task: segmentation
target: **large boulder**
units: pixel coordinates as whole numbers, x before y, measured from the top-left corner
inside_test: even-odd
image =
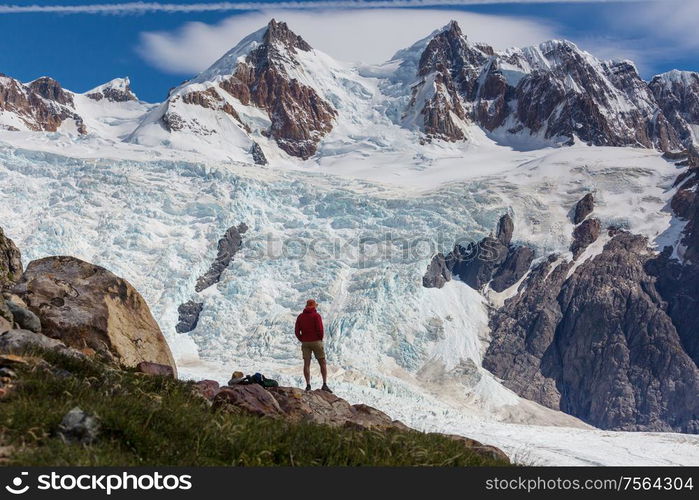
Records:
[[[10,286],[17,282],[22,274],[23,268],[21,258],[21,254],[19,250],[12,240],[5,236],[3,229],[0,226],[0,289]]]
[[[79,349],[89,348],[113,358],[124,366],[133,367],[144,361],[171,366],[175,371],[175,363],[165,339],[142,296],[125,280],[105,269],[73,257],[59,256],[32,261],[13,290],[41,320],[42,331],[45,335],[62,341],[69,346]]]

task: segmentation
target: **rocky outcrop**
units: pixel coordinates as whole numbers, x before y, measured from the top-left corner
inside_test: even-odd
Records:
[[[459,244],[445,257],[441,254],[437,254],[430,263],[426,273],[423,277],[423,286],[440,288],[454,276],[475,289],[480,290],[489,284],[494,291],[501,292],[518,282],[528,271],[534,258],[534,251],[527,247],[512,245],[511,241],[514,229],[514,224],[510,216],[506,214],[500,218],[495,236],[488,236],[477,243],[473,243],[465,247]]]
[[[13,285],[20,277],[23,271],[23,267],[21,259],[21,252],[10,238],[5,235],[3,229],[0,227],[0,291],[4,288]]]
[[[699,126],[699,73],[694,72],[674,70],[654,77],[649,84],[649,86],[664,115],[672,125],[678,136],[686,147],[699,144],[696,127]]]
[[[253,159],[253,160],[256,165],[267,165],[268,161],[261,147],[257,142],[253,142],[250,153]]]
[[[304,422],[339,427],[347,427],[365,430],[403,432],[411,429],[376,408],[361,404],[353,405],[338,396],[321,390],[307,391],[292,387],[272,387],[266,389],[257,384],[225,386],[219,389],[216,383],[211,381],[202,381],[195,384],[195,390],[205,398],[213,400],[213,407],[218,410],[269,418],[280,419],[292,422]],[[462,436],[450,435],[448,437],[463,443],[464,447],[474,453],[489,458],[509,462],[508,456],[499,449]]]
[[[216,283],[218,283],[223,272],[228,266],[242,246],[242,236],[248,229],[245,224],[241,224],[236,227],[230,227],[219,241],[217,246],[218,250],[216,258],[206,273],[197,279],[195,290],[200,292]]]
[[[88,348],[112,358],[123,365],[133,367],[143,361],[167,365],[175,369],[175,364],[168,346],[144,299],[128,282],[105,269],[72,257],[50,257],[30,262],[22,277],[13,290],[41,320],[42,331],[46,336],[60,340],[70,346],[80,349]]]
[[[272,394],[260,385],[256,384],[240,385],[221,388],[215,396],[213,402],[215,408],[220,408],[242,414],[248,414],[261,417],[270,417],[275,418],[282,417],[284,413],[280,407],[279,404]]]
[[[573,215],[573,223],[577,225],[581,223],[594,209],[594,197],[592,193],[587,193],[584,197],[579,200],[575,207]]]
[[[601,428],[625,430],[671,430],[685,432],[699,432],[699,402],[695,397],[699,390],[699,372],[695,363],[683,348],[681,340],[656,287],[656,278],[646,272],[647,263],[655,258],[645,238],[623,232],[615,232],[600,254],[573,268],[572,262],[562,261],[553,256],[533,269],[519,292],[491,316],[492,341],[484,357],[483,366],[502,379],[504,384],[522,396],[573,415]]]
[[[452,274],[446,262],[445,257],[442,253],[439,253],[434,256],[427,269],[422,282],[424,288],[442,288],[452,278]]]
[[[426,135],[452,141],[465,139],[464,125],[475,123],[490,132],[500,129],[510,134],[531,134],[559,143],[570,144],[577,138],[593,145],[654,147],[666,151],[679,148],[686,132],[676,130],[677,119],[672,105],[659,106],[651,89],[641,78],[633,64],[627,61],[602,61],[581,50],[571,42],[555,40],[542,43],[538,46],[495,52],[491,47],[470,43],[461,31],[457,23],[453,21],[432,37],[421,55],[412,96],[406,115],[412,116],[418,103],[422,104],[423,129]],[[679,106],[684,112],[683,123],[691,107],[693,92],[677,90],[685,98]],[[666,118],[665,109],[674,116],[672,121]]]
[[[470,96],[474,90],[481,65],[488,59],[488,53],[492,54],[492,49],[483,49],[470,45],[456,22],[452,21],[449,25],[434,36],[427,45],[420,58],[417,75],[420,80],[412,89],[412,97],[409,107],[422,116],[423,131],[429,136],[451,141],[462,140],[466,138],[464,126],[470,122],[469,114],[470,110],[466,105],[463,96]],[[415,109],[418,104],[422,105],[422,109]]]
[[[121,102],[136,101],[138,100],[136,96],[133,92],[130,85],[130,81],[128,77],[115,79],[87,92],[85,95],[89,98],[96,101],[100,101],[104,99],[113,102]]]
[[[577,259],[580,254],[591,244],[597,240],[600,234],[601,228],[601,222],[595,218],[590,218],[585,220],[576,227],[575,228],[573,234],[573,240],[570,249],[573,254],[573,258]]]
[[[81,134],[88,133],[83,120],[75,111],[72,94],[62,88],[59,83],[49,77],[42,77],[26,85],[10,77],[0,74],[0,112],[4,112],[8,121],[4,127],[13,130],[20,130],[20,125],[24,130],[56,132],[65,120],[74,120],[77,131]],[[0,127],[2,127],[5,120],[0,120]]]
[[[199,320],[199,316],[203,308],[203,303],[191,301],[181,304],[178,308],[178,323],[175,330],[179,333],[186,333],[195,329]]]

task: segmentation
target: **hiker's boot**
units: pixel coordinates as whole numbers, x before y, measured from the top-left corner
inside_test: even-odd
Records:
[[[327,386],[328,385],[324,383],[321,388],[321,390],[325,391],[332,394],[334,392]]]
[[[306,386],[305,391],[311,391],[311,386],[310,384],[306,384],[308,385]]]

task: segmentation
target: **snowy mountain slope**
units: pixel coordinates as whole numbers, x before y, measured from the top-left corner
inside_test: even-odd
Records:
[[[296,312],[307,296],[318,297],[326,320],[333,379],[338,391],[351,399],[374,404],[413,425],[432,430],[478,432],[478,437],[522,456],[536,439],[552,444],[567,435],[572,445],[540,445],[526,452],[528,461],[547,463],[697,463],[691,436],[644,434],[650,450],[646,455],[630,455],[628,434],[584,430],[584,423],[525,401],[503,387],[479,365],[488,340],[486,303],[478,293],[457,281],[442,290],[423,289],[419,280],[434,250],[448,248],[459,236],[475,240],[487,234],[504,211],[513,213],[517,225],[516,240],[530,243],[543,252],[568,248],[566,206],[588,188],[602,194],[600,216],[633,229],[660,236],[671,226],[671,216],[663,211],[677,169],[650,150],[577,147],[521,154],[521,162],[498,174],[478,176],[418,194],[412,187],[431,169],[394,179],[393,187],[336,175],[223,165],[159,161],[84,160],[5,147],[0,154],[0,175],[8,201],[0,214],[0,223],[31,259],[50,254],[71,254],[108,267],[141,290],[172,345],[181,374],[225,380],[231,370],[261,371],[290,383],[299,383],[297,346],[290,334]],[[193,282],[209,267],[217,240],[228,227],[243,222],[249,225],[243,248],[217,285],[195,295]],[[176,334],[177,306],[192,297],[205,303],[198,327],[188,335]],[[315,251],[300,256],[296,252],[314,245]],[[404,256],[403,242],[416,242]],[[630,206],[622,219],[618,206]],[[454,166],[453,177],[464,170]],[[421,250],[426,237],[431,243]],[[555,424],[561,428],[536,427]]]
[[[138,100],[131,90],[128,78],[116,79],[99,86],[83,94],[75,93],[62,87],[60,83],[48,77],[42,77],[26,84],[5,76],[0,76],[0,129],[12,131],[28,131],[58,133],[78,141],[85,140],[86,136],[109,141],[120,141],[136,127],[149,107],[149,105]]]

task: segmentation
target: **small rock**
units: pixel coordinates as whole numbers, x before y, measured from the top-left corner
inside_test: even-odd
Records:
[[[9,321],[10,325],[14,324],[14,317],[10,309],[6,303],[6,301],[0,298],[0,318],[5,319],[8,323]]]
[[[12,329],[0,335],[0,351],[5,352],[17,352],[25,350],[29,347],[35,346],[46,349],[53,350],[58,350],[63,352],[70,353],[69,351],[78,352],[68,348],[60,341],[32,331],[21,329]]]
[[[501,450],[493,446],[483,444],[475,440],[463,436],[447,434],[443,435],[455,441],[461,442],[467,448],[474,453],[489,459],[500,460],[510,463],[509,457]],[[436,436],[440,434],[432,433]]]
[[[3,334],[8,331],[12,329],[13,325],[12,323],[3,317],[0,316],[0,334]]]
[[[231,387],[222,387],[214,399],[214,408],[222,408],[239,413],[265,417],[282,417],[284,414],[277,401],[270,393],[261,386],[257,384],[239,385]]]
[[[96,442],[99,432],[99,421],[96,416],[88,414],[76,406],[64,416],[59,426],[58,433],[66,442],[71,443],[90,444]]]
[[[0,367],[0,378],[7,378],[12,379],[17,377],[15,376],[17,376],[15,372],[9,368],[5,367]]]
[[[257,142],[253,142],[251,149],[251,153],[254,163],[258,165],[267,165],[268,161],[261,147]]]
[[[175,374],[174,369],[170,366],[151,362],[143,361],[136,366],[137,371],[144,374],[162,376],[175,378]]]
[[[11,301],[6,301],[5,303],[13,315],[14,321],[21,329],[28,330],[37,333],[42,333],[42,327],[41,322],[37,315],[28,309],[20,306]]]
[[[220,388],[218,382],[211,380],[203,380],[195,383],[195,391],[207,399],[213,399],[218,393]]]

